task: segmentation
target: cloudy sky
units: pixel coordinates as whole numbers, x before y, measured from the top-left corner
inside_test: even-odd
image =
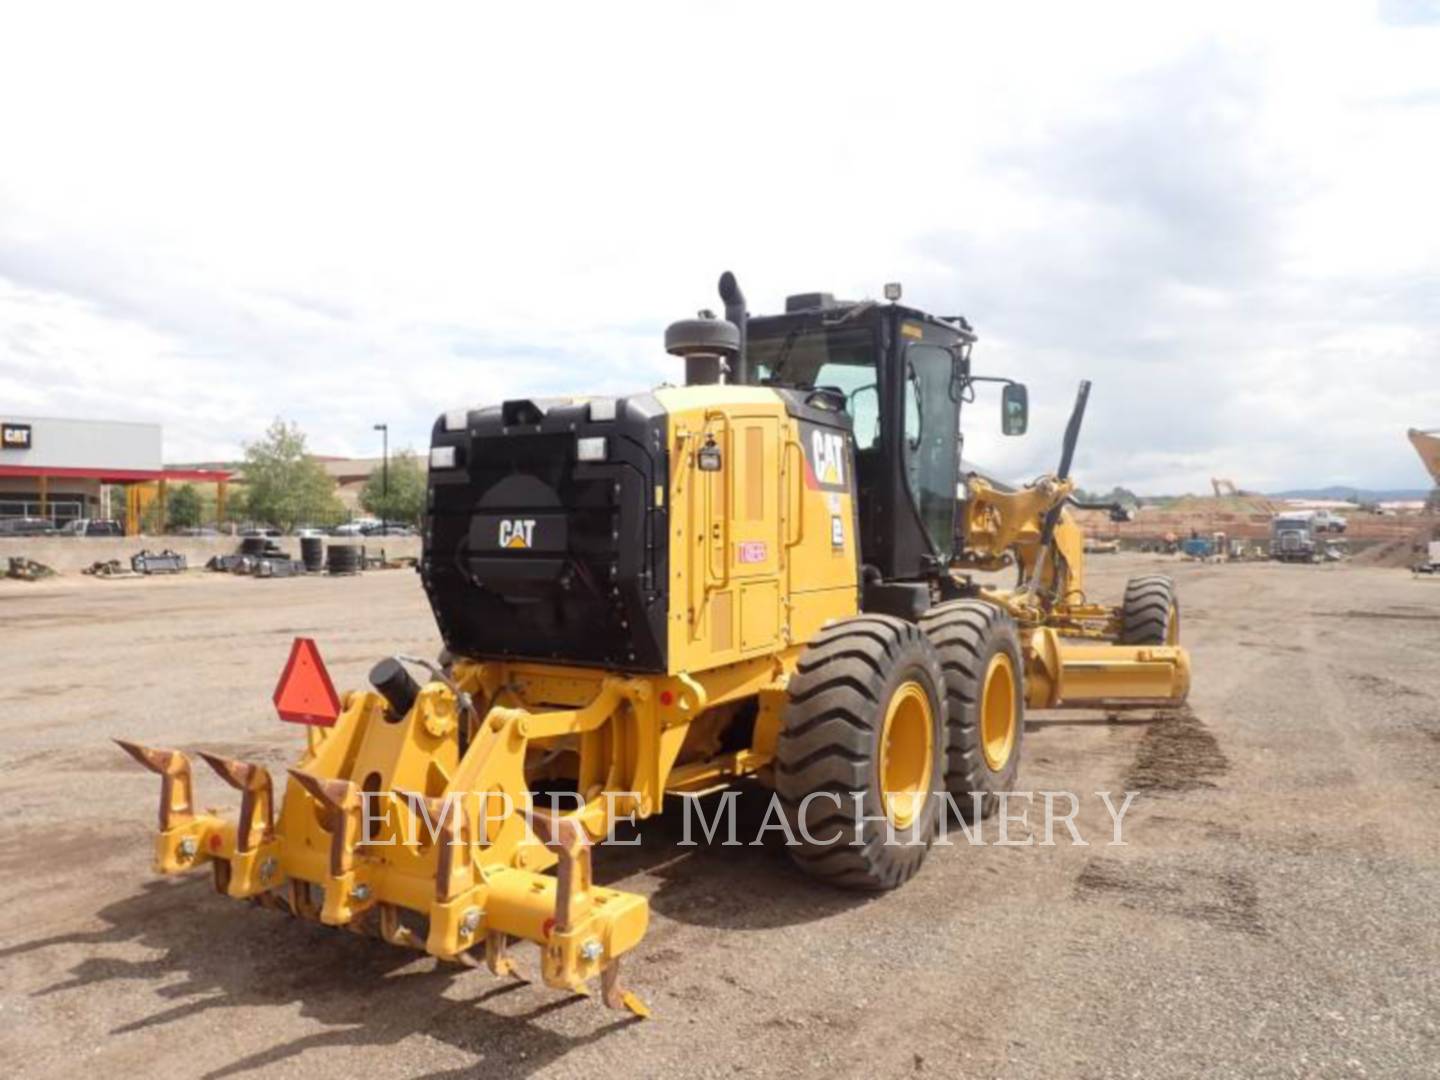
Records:
[[[540,393],[636,390],[679,375],[660,345],[665,323],[711,305],[719,271],[737,272],[756,311],[775,310],[788,292],[824,290],[859,299],[898,279],[916,305],[967,315],[981,334],[976,367],[1028,381],[1035,413],[1027,439],[1001,440],[993,398],[966,422],[972,456],[1019,477],[1051,468],[1077,380],[1096,383],[1077,469],[1084,485],[1154,492],[1206,489],[1211,475],[1263,490],[1322,483],[1424,486],[1404,428],[1440,425],[1440,0],[1345,4],[903,4],[431,5],[233,4],[229,20],[193,4],[12,5],[0,19],[0,412],[162,421],[170,461],[231,458],[276,415],[299,421],[319,453],[377,453],[375,421],[390,423],[393,445],[425,446],[432,417],[447,407]]]

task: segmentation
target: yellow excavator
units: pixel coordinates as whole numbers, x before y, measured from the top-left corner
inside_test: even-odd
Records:
[[[1440,512],[1440,429],[1429,430],[1409,429],[1407,433],[1408,437],[1434,481],[1435,485],[1427,499],[1426,508],[1428,512]]]
[[[367,688],[335,695],[310,643],[298,642],[276,700],[307,725],[307,745],[279,787],[261,765],[200,754],[242,796],[237,819],[197,811],[188,754],[121,743],[163,779],[155,864],[163,874],[209,867],[218,891],[452,960],[511,973],[514,940],[538,944],[545,983],[583,994],[598,977],[607,1005],[645,1012],[619,982],[619,963],[647,930],[647,899],[593,882],[590,851],[618,822],[659,814],[668,797],[695,796],[746,780],[769,786],[798,838],[788,851],[819,882],[864,890],[894,889],[918,871],[946,812],[983,816],[1018,779],[1026,709],[1175,705],[1187,695],[1190,675],[1173,583],[1163,576],[1133,578],[1117,606],[1089,597],[1070,470],[1090,387],[1082,382],[1056,472],[1015,488],[963,467],[961,421],[985,384],[1000,383],[1003,433],[1025,433],[1029,399],[1024,385],[973,372],[971,324],[905,306],[890,285],[884,301],[842,302],[820,292],[789,297],[781,314],[751,317],[733,274],[720,280],[724,318],[706,312],[668,327],[664,344],[685,366],[685,383],[626,395],[513,400],[443,413],[434,424],[420,576],[446,647],[438,659],[381,658]]]

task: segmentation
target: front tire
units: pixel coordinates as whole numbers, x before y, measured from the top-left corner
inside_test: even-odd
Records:
[[[1121,630],[1117,643],[1124,645],[1178,645],[1180,629],[1180,608],[1173,580],[1164,574],[1131,578],[1127,584],[1121,611]]]
[[[793,859],[807,874],[840,886],[871,891],[895,888],[918,872],[935,833],[940,810],[944,765],[944,681],[936,651],[919,627],[890,616],[863,615],[827,627],[806,648],[789,683],[789,695],[776,748],[775,786],[799,845],[788,848]],[[815,842],[805,841],[801,823]],[[860,822],[856,802],[867,820]]]
[[[945,678],[948,720],[945,785],[961,814],[968,822],[990,814],[997,807],[999,793],[1015,789],[1024,735],[1024,694],[1023,665],[1016,626],[1009,614],[994,605],[978,600],[957,600],[930,609],[919,622],[939,653]]]

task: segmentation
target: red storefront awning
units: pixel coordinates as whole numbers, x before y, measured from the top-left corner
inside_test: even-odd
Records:
[[[213,483],[228,481],[233,475],[230,471],[199,469],[168,469],[152,470],[56,467],[12,465],[0,465],[0,478],[83,479],[115,484],[158,481],[162,480]]]

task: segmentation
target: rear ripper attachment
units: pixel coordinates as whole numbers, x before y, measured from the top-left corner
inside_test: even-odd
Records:
[[[283,717],[307,724],[307,749],[287,776],[278,808],[272,776],[263,766],[200,752],[201,759],[242,797],[236,821],[197,811],[191,759],[183,752],[115,740],[132,758],[162,778],[155,868],[170,875],[210,865],[216,891],[433,954],[504,976],[517,973],[507,947],[515,937],[538,944],[545,984],[585,995],[598,976],[605,1004],[646,1017],[647,1007],[619,984],[620,958],[642,938],[649,918],[645,897],[596,886],[591,874],[591,846],[609,824],[604,804],[546,813],[533,801],[525,776],[526,753],[533,738],[592,733],[616,711],[650,696],[648,683],[606,678],[588,706],[534,712],[512,688],[512,673],[476,664],[453,674],[409,657],[384,660],[371,672],[375,689],[335,698],[313,643],[298,639],[275,696]],[[429,669],[423,685],[411,677],[401,661]]]

